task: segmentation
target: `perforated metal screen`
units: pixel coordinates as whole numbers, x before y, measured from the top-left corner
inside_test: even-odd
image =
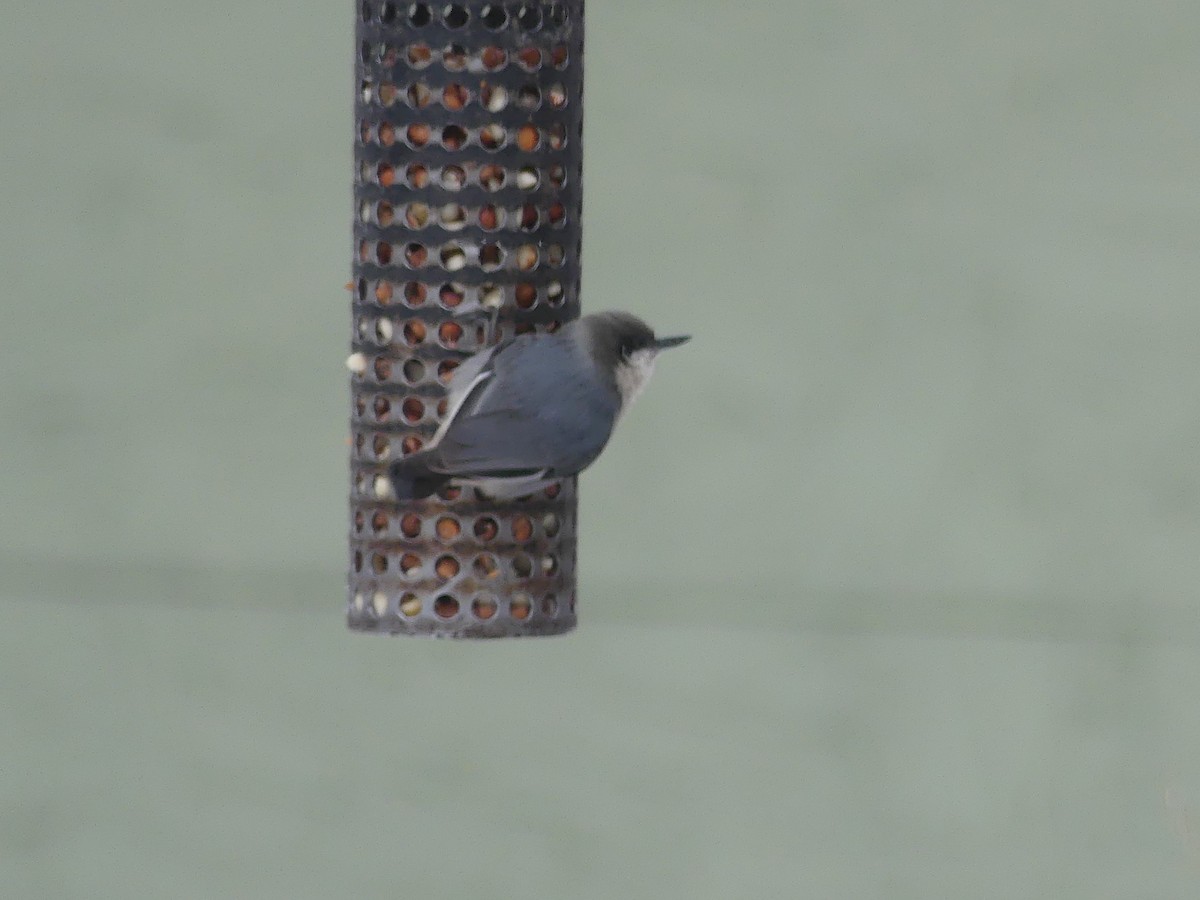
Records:
[[[352,369],[351,520],[348,623],[352,629],[461,637],[490,637],[561,633],[575,626],[576,486],[572,477],[519,501],[493,501],[471,489],[450,488],[425,501],[390,501],[385,478],[389,462],[421,448],[435,432],[445,409],[445,387],[459,361],[485,346],[492,309],[499,308],[498,338],[531,330],[553,330],[579,315],[583,2],[414,4],[365,1],[357,7],[355,190]]]

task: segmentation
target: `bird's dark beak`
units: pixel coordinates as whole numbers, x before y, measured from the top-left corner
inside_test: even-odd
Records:
[[[690,340],[690,335],[684,335],[661,338],[656,338],[655,343],[656,349],[661,350],[679,346]]]

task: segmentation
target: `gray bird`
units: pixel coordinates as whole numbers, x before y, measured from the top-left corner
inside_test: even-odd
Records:
[[[605,312],[578,318],[555,333],[527,334],[508,339],[465,360],[457,369],[449,386],[446,418],[426,448],[391,465],[391,488],[398,499],[425,498],[451,482],[475,486],[494,496],[515,496],[533,491],[544,481],[580,473],[601,454],[618,420],[645,387],[660,351],[683,344],[690,336],[658,338],[642,320],[625,312]]]

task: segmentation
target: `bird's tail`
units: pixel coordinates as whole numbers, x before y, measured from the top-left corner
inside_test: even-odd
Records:
[[[433,494],[443,487],[450,479],[446,475],[432,471],[429,467],[431,453],[427,451],[412,454],[398,461],[390,467],[389,474],[396,498],[400,500],[422,499]]]

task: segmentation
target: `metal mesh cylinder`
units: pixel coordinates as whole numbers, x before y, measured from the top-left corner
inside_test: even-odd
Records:
[[[563,479],[529,497],[502,502],[453,486],[424,501],[391,500],[386,476],[389,463],[429,441],[444,414],[446,384],[460,361],[485,346],[492,309],[500,310],[495,339],[532,330],[550,331],[579,315],[582,101],[583,2],[410,4],[359,0],[356,35],[357,65],[352,372],[351,521],[348,624],[357,630],[456,637],[496,637],[562,633],[575,626],[576,479]]]

